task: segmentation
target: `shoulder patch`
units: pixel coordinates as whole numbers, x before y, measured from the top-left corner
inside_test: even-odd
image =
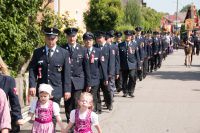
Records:
[[[13,89],[13,93],[16,95],[18,95],[18,92],[16,87],[14,88]]]

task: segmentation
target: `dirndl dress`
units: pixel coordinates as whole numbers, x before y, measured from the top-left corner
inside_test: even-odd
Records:
[[[41,108],[40,102],[38,101],[37,101],[35,113],[39,116],[36,118],[35,119],[35,120],[33,124],[32,133],[55,133],[54,126],[52,119],[53,113],[53,102],[51,101],[49,101],[49,104],[47,108]]]
[[[77,108],[75,111],[75,124],[74,133],[93,133],[91,127],[91,111],[88,111],[87,115],[85,119],[80,119],[79,116],[79,111]]]

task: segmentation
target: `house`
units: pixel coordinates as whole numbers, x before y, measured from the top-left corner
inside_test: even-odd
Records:
[[[54,12],[60,15],[61,16],[67,12],[69,13],[69,17],[76,20],[76,25],[75,23],[74,27],[78,27],[83,31],[87,30],[86,29],[86,27],[84,23],[83,13],[89,9],[89,1],[91,0],[47,0],[50,2],[48,6],[49,7],[54,10]]]
[[[180,12],[178,13],[176,15],[176,13],[173,15],[167,15],[163,16],[163,18],[161,20],[161,27],[168,31],[172,32],[178,30],[180,30],[181,26],[184,22],[186,16],[186,12]]]

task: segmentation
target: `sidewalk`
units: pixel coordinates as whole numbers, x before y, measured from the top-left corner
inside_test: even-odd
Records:
[[[136,87],[135,94],[135,98],[126,98],[122,97],[122,93],[116,95],[114,104],[114,108],[111,112],[107,110],[103,110],[103,113],[99,117],[101,126],[104,133],[169,133],[200,133],[200,125],[199,127],[200,119],[200,57],[194,56],[192,68],[186,68],[184,65],[184,53],[182,49],[177,52],[176,50],[171,56],[170,54],[163,63],[162,67],[157,71],[152,73],[146,77],[146,79],[140,82],[138,80]],[[31,128],[31,123],[27,123],[22,126],[22,133],[29,133]],[[64,120],[65,125],[66,123],[65,115],[62,107],[61,113]],[[59,132],[59,129],[56,131]]]

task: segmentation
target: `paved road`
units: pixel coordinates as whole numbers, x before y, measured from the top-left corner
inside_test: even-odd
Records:
[[[194,59],[192,68],[187,68],[183,65],[184,61],[184,54],[182,50],[179,50],[168,56],[164,62],[162,68],[157,71],[150,74],[146,79],[141,82],[138,81],[135,92],[135,98],[125,98],[121,97],[122,93],[116,95],[114,105],[114,109],[110,112],[106,110],[99,116],[101,126],[104,133],[200,133],[200,125],[199,127],[200,119],[200,57],[195,56]],[[30,124],[28,123],[22,127],[24,133],[26,132],[30,132]]]

